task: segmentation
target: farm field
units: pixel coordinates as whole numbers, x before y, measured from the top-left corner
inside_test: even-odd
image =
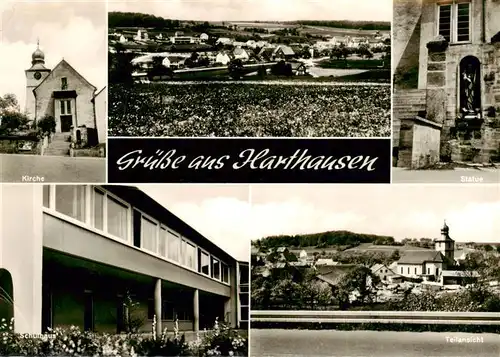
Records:
[[[263,82],[173,82],[135,85],[129,88],[114,85],[110,86],[109,97],[109,115],[108,128],[110,136],[151,136],[248,137],[389,137],[391,132],[390,121],[390,85],[299,82]]]

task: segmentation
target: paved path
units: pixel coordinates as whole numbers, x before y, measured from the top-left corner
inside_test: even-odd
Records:
[[[497,183],[500,182],[500,170],[491,168],[473,169],[475,168],[459,168],[452,170],[410,170],[399,168],[392,168],[392,182],[397,183],[471,183],[466,181],[472,181],[472,183]],[[483,182],[478,182],[481,178]]]
[[[500,357],[500,335],[494,334],[483,334],[415,332],[356,331],[309,330],[251,329],[250,334],[251,357],[269,356],[278,357],[320,356],[343,357],[461,357]],[[477,342],[467,342],[458,338],[473,338]]]
[[[106,160],[103,158],[81,158],[46,156],[23,155],[0,154],[0,182],[54,182],[62,183],[69,182],[106,182]],[[30,177],[35,180],[30,181]],[[43,181],[39,180],[43,177]]]

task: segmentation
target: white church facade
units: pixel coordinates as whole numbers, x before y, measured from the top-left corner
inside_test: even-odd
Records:
[[[455,241],[449,235],[449,228],[445,223],[441,230],[441,237],[434,240],[434,249],[407,250],[400,258],[397,263],[396,272],[404,277],[415,279],[421,279],[434,281],[438,281],[445,270],[454,270],[454,257]]]
[[[45,55],[38,46],[32,56],[32,66],[25,71],[26,77],[26,98],[25,113],[32,122],[36,123],[45,117],[53,117],[56,125],[55,130],[57,136],[60,132],[70,138],[73,143],[80,147],[93,146],[105,141],[105,133],[100,130],[98,136],[98,121],[105,121],[105,117],[97,118],[95,100],[97,88],[90,83],[67,62],[63,59],[52,69],[45,67]]]

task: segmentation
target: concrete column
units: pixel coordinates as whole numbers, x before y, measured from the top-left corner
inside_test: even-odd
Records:
[[[156,319],[156,326],[155,333],[156,331],[156,336],[161,336],[162,334],[162,293],[161,289],[162,283],[161,279],[157,279],[155,285],[154,299],[154,303]]]
[[[226,298],[224,302],[224,321],[227,323],[232,327],[234,327],[233,314],[232,307],[232,303],[234,300],[230,298]]]
[[[199,333],[199,290],[195,288],[194,292],[193,301],[193,329],[195,333]]]
[[[13,287],[15,331],[19,333],[40,334],[42,327],[42,277],[43,255],[43,240],[42,185],[6,185],[0,185],[0,213],[1,217],[0,234],[0,268],[4,268],[11,274]]]

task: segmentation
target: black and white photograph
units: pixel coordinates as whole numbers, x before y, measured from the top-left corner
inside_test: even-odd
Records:
[[[72,1],[60,2],[6,1],[0,7],[0,182],[102,182],[106,181],[107,73],[106,30],[107,14],[105,1],[82,2]]]
[[[471,356],[495,357],[499,355],[500,311],[500,206],[498,185],[481,185],[468,186],[457,185],[343,185],[252,185],[251,206],[252,245],[251,254],[251,321],[250,340],[251,356],[293,356],[448,357]]]
[[[495,0],[412,1],[394,0],[393,35],[394,86],[393,101],[393,182],[466,183],[500,183],[500,20],[500,3]]]
[[[248,356],[250,231],[247,227],[249,208],[248,185],[150,185],[134,186],[88,185],[23,185],[5,184],[0,187],[0,325],[0,356]]]
[[[251,1],[229,0],[201,0],[197,1],[130,1],[110,2],[108,8],[109,123],[108,134],[114,137],[385,137],[391,137],[391,34],[392,0],[360,0],[353,6],[348,0],[259,0]]]

